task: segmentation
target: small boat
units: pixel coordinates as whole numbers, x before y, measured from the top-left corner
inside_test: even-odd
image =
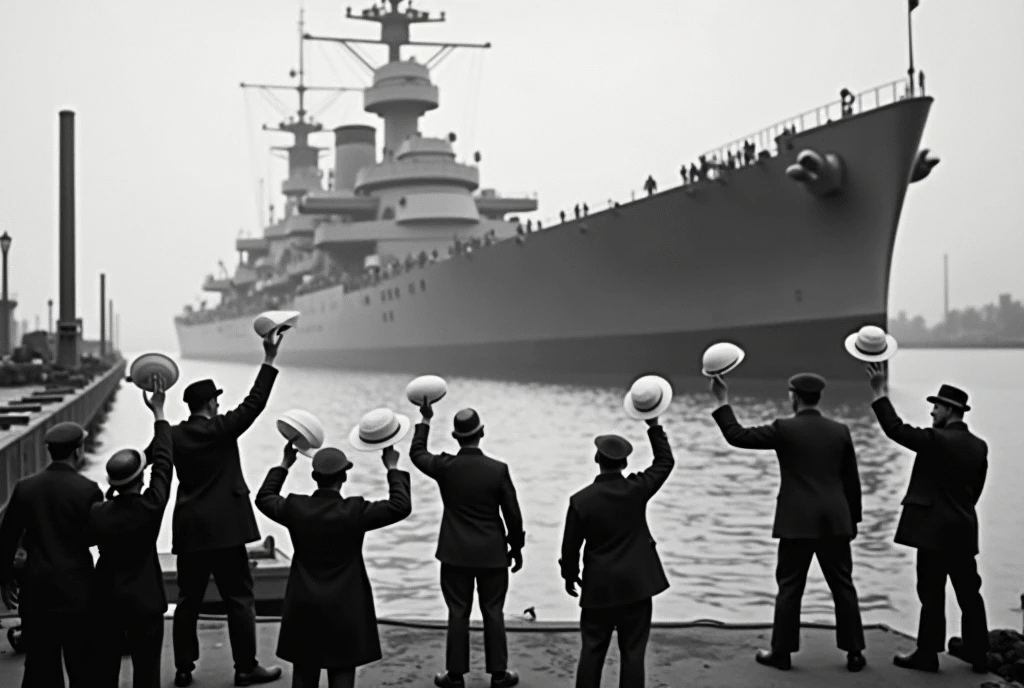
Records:
[[[282,607],[291,561],[288,556],[276,548],[274,538],[268,535],[261,544],[247,546],[250,566],[253,572],[256,614],[274,616],[279,615]],[[178,592],[176,562],[176,555],[167,552],[158,554],[168,603],[173,604],[177,602]],[[225,614],[225,606],[215,583],[211,581],[207,586],[200,612],[206,614]]]

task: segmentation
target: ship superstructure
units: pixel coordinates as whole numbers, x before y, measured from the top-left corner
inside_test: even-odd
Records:
[[[889,270],[898,220],[909,184],[924,177],[935,163],[917,150],[932,101],[903,80],[857,95],[844,90],[841,100],[792,118],[700,157],[682,185],[594,212],[587,211],[536,231],[508,215],[537,210],[536,197],[504,197],[480,186],[477,154],[472,164],[456,160],[452,136],[424,136],[419,119],[442,104],[429,69],[457,47],[485,48],[489,45],[411,42],[411,25],[444,20],[391,0],[348,17],[380,24],[381,40],[303,36],[307,40],[387,45],[389,62],[373,69],[373,84],[364,90],[364,109],[383,119],[384,131],[379,153],[376,128],[359,124],[334,129],[334,171],[325,184],[310,137],[324,130],[304,110],[304,93],[317,87],[306,86],[300,48],[298,115],[276,128],[292,135],[283,217],[271,222],[261,238],[238,238],[239,265],[233,276],[208,277],[205,288],[223,294],[217,308],[186,312],[176,323],[182,355],[191,358],[243,359],[251,353],[251,319],[262,309],[288,306],[304,313],[281,360],[334,367],[543,379],[598,375],[619,378],[650,370],[670,375],[691,374],[704,347],[723,338],[757,350],[736,374],[772,378],[811,368],[831,377],[856,379],[863,372],[843,351],[842,337],[865,323],[885,326]],[[438,51],[424,63],[402,57],[402,46],[431,46]]]

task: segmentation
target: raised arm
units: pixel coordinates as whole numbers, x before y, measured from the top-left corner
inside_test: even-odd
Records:
[[[258,510],[273,521],[285,525],[284,509],[286,500],[280,493],[288,474],[288,469],[279,465],[271,468],[268,472],[256,495],[255,504]]]
[[[933,437],[933,430],[914,427],[903,422],[895,410],[891,402],[887,396],[882,396],[874,401],[871,406],[884,433],[891,439],[901,445],[915,452],[925,451],[932,443]]]
[[[862,494],[855,449],[848,428],[841,470],[841,477],[843,488],[851,514],[852,523],[856,524],[862,522]]]
[[[422,472],[428,476],[436,479],[438,473],[437,468],[437,457],[430,453],[427,447],[427,443],[430,429],[429,422],[429,418],[424,417],[423,421],[415,426],[413,437],[410,450],[410,458],[413,464]]]
[[[640,483],[643,487],[649,500],[661,488],[674,468],[674,457],[666,434],[655,418],[649,422],[648,434],[652,447],[654,458],[652,465],[642,472],[630,475],[629,479]]]
[[[152,453],[154,460],[149,486],[144,492],[141,500],[144,506],[158,518],[162,518],[169,498],[171,480],[173,469],[172,439],[170,426],[166,420],[160,419],[155,422],[154,433],[154,439],[152,443]]]
[[[412,512],[410,482],[410,476],[408,472],[392,467],[387,470],[387,478],[389,486],[389,499],[363,503],[362,518],[364,529],[368,531],[388,526],[398,522],[408,517]]]
[[[722,433],[727,443],[738,448],[751,449],[776,449],[779,439],[779,432],[776,422],[767,425],[748,427],[742,426],[738,421],[731,406],[726,404],[716,409],[712,414]]]
[[[272,387],[278,373],[277,369],[265,362],[261,367],[252,388],[247,396],[239,406],[222,415],[215,416],[210,422],[217,435],[237,438],[251,426],[266,407]]]

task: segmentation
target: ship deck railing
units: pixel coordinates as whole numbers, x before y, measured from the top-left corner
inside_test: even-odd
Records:
[[[753,133],[707,151],[704,155],[708,161],[716,158],[720,161],[726,160],[730,153],[734,155],[742,154],[743,146],[749,142],[753,143],[758,151],[768,151],[772,158],[778,154],[777,138],[788,130],[798,133],[810,130],[844,118],[870,111],[914,96],[913,83],[905,77],[875,87],[856,94],[849,110],[844,114],[842,99],[837,100],[780,121]]]

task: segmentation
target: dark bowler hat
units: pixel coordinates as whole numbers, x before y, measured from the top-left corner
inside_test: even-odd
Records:
[[[467,408],[458,412],[454,418],[454,424],[453,435],[457,437],[471,437],[483,428],[479,416],[476,411],[471,408]]]
[[[335,448],[327,447],[317,451],[312,460],[312,469],[315,474],[326,476],[331,476],[346,471],[353,466],[343,451]]]
[[[83,427],[74,422],[62,422],[55,425],[48,430],[44,437],[44,442],[48,445],[55,445],[59,446],[68,445],[78,446],[82,444],[88,436],[88,434]]]
[[[791,377],[788,382],[790,390],[806,393],[819,393],[826,387],[826,382],[824,378],[819,375],[812,373],[801,373]]]
[[[616,435],[602,435],[596,437],[594,441],[599,453],[604,457],[610,460],[624,460],[631,454],[633,447],[626,439]]]
[[[205,379],[192,383],[186,387],[183,394],[183,400],[187,405],[201,404],[223,393],[223,390],[218,388],[211,379]]]
[[[141,475],[147,464],[146,460],[141,453],[133,449],[125,449],[115,452],[107,462],[106,467],[110,487],[120,487],[131,483]]]
[[[946,384],[942,384],[937,395],[927,397],[927,402],[942,404],[965,412],[970,410],[968,403],[968,394],[956,387]]]

